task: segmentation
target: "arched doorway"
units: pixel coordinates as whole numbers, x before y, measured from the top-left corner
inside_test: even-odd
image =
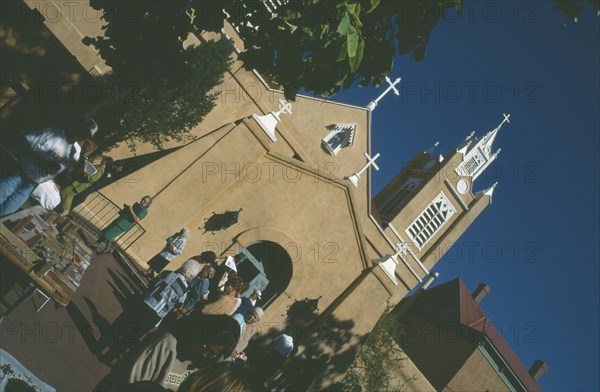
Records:
[[[250,288],[245,292],[241,296],[248,296],[255,290],[260,290],[262,293],[262,298],[257,301],[257,305],[265,309],[287,288],[291,279],[293,270],[292,265],[292,261],[287,251],[277,243],[269,241],[257,241],[243,248],[235,257],[238,273],[238,275],[250,284]]]

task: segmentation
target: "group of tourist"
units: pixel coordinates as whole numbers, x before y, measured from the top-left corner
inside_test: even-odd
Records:
[[[234,260],[230,258],[218,266],[215,252],[206,251],[185,261],[179,268],[173,271],[164,269],[183,251],[190,236],[190,229],[184,228],[166,239],[165,247],[149,261],[145,276],[150,280],[147,288],[115,321],[114,327],[118,332],[110,359],[125,358],[111,377],[113,390],[122,390],[140,383],[146,388],[153,383],[173,390],[186,379],[195,380],[197,386],[201,381],[199,374],[217,374],[222,382],[225,378],[236,386],[224,390],[253,390],[276,389],[281,391],[307,387],[319,371],[323,370],[329,359],[325,354],[317,359],[301,355],[285,365],[295,352],[293,336],[282,334],[273,339],[269,348],[259,357],[249,359],[245,352],[264,313],[261,307],[256,306],[262,295],[261,290],[253,290],[246,297],[241,294],[249,290],[249,284],[238,275]],[[145,216],[152,199],[146,195],[140,202],[126,208],[124,214],[105,228],[99,241],[105,248],[110,247],[115,238]],[[150,334],[139,344],[142,337],[156,327],[157,332]],[[207,373],[207,367],[214,366],[215,370]],[[234,363],[227,366],[223,362]]]
[[[149,388],[153,385],[159,389],[182,390],[188,382],[203,382],[197,373],[218,375],[221,381],[227,379],[234,385],[223,390],[259,390],[265,388],[265,382],[283,365],[294,349],[294,342],[291,336],[283,334],[275,338],[267,352],[257,358],[248,359],[245,352],[256,329],[256,325],[264,315],[263,309],[255,305],[263,293],[256,289],[245,298],[240,295],[249,285],[233,270],[217,266],[215,252],[206,251],[186,261],[177,270],[162,270],[170,262],[165,258],[149,267],[159,274],[151,279],[146,290],[132,301],[114,323],[113,328],[117,332],[115,342],[106,357],[118,363],[109,377],[103,381],[102,387],[111,390],[131,390],[128,388]],[[177,240],[189,238],[189,230],[183,229],[167,240],[167,249],[182,249],[186,244],[175,245]],[[221,290],[217,284],[226,273],[228,277]],[[216,269],[222,272],[218,277],[215,273]]]
[[[165,269],[178,255],[182,254],[191,233],[189,229],[184,228],[166,239],[165,247],[155,256],[148,261],[148,268],[144,273],[149,282],[145,291],[130,302],[114,323],[115,341],[105,355],[111,364],[116,360],[113,370],[98,386],[98,390],[192,391],[209,390],[235,391],[258,390],[266,388],[266,383],[294,352],[294,337],[284,334],[275,337],[266,351],[255,358],[248,358],[245,351],[264,313],[261,307],[256,306],[262,294],[258,289],[245,296],[241,294],[249,290],[249,284],[238,275],[233,258],[217,265],[217,255],[209,250],[186,261],[176,270]],[[104,176],[108,166],[114,163],[107,157],[98,165],[93,165],[83,157],[92,144],[91,139],[98,130],[96,123],[92,119],[80,131],[71,136],[64,131],[52,128],[27,134],[20,149],[17,149],[17,169],[12,173],[4,173],[0,183],[0,215],[4,216],[15,212],[33,195],[47,208],[61,207],[61,215],[68,214],[75,198]],[[93,245],[97,253],[104,254],[113,251],[115,240],[145,217],[152,202],[152,196],[144,196],[139,202],[125,206],[111,223],[103,229],[99,238]],[[284,380],[307,380],[306,369],[323,367],[321,363],[302,357],[308,361],[294,360],[277,379],[278,390],[285,390]],[[67,185],[58,190],[54,180],[60,175],[68,177]]]

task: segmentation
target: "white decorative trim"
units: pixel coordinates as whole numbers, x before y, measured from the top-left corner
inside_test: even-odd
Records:
[[[271,112],[266,115],[260,116],[253,113],[253,117],[273,142],[277,141],[275,134],[275,130],[278,123],[280,119],[280,115],[285,112],[289,115],[293,114],[292,113],[291,108],[291,104],[285,101],[286,100],[279,99],[279,105],[280,109],[276,112]]]
[[[324,138],[322,140],[322,145],[326,151],[335,157],[340,152],[342,148],[348,147],[353,145],[356,131],[357,125],[356,123],[350,123],[346,124],[336,124],[331,128],[331,132]],[[336,144],[332,146],[331,140],[335,137],[339,137],[339,136],[343,137],[341,141],[336,140]]]
[[[482,191],[484,195],[486,195],[490,197],[490,204],[492,204],[492,198],[494,190],[498,183],[499,182],[495,182],[491,187],[483,191]]]
[[[425,267],[421,261],[414,253],[407,244],[396,229],[391,222],[387,225],[393,233],[400,242],[402,244],[406,244],[405,248],[412,257],[423,271],[425,274],[429,274],[429,270]],[[401,260],[407,265],[410,270],[414,273],[413,269],[407,263],[402,255],[400,255]],[[385,237],[389,243],[389,240],[385,234],[383,233]],[[420,277],[418,281],[421,281]],[[398,242],[397,245],[398,247]]]
[[[481,173],[486,170],[489,165],[495,160],[500,150],[492,154],[492,145],[499,131],[504,123],[509,121],[510,114],[503,114],[504,119],[494,130],[490,131],[481,138],[473,138],[473,133],[468,136],[463,144],[457,151],[463,154],[463,160],[454,171],[461,176],[469,176],[476,180]]]
[[[391,90],[393,91],[395,95],[399,96],[399,91],[397,90],[395,86],[401,81],[401,78],[397,78],[392,82],[386,75],[385,80],[388,84],[388,86],[386,90],[382,93],[374,100],[370,102],[367,106],[367,108],[371,111],[373,111],[376,107],[379,101]]]
[[[273,142],[277,141],[275,134],[276,125],[278,124],[279,118],[274,115],[276,114],[272,112],[265,115],[261,116],[254,114],[252,116],[261,127],[267,135]]]
[[[440,192],[424,211],[417,217],[405,231],[418,249],[421,250],[450,219],[456,210],[444,193]]]
[[[469,189],[469,186],[468,182],[464,179],[460,179],[457,183],[456,185],[456,189],[458,193],[462,195],[466,194]]]
[[[385,257],[377,262],[379,266],[395,285],[399,285],[395,275],[395,270],[398,263],[393,255],[386,255]]]

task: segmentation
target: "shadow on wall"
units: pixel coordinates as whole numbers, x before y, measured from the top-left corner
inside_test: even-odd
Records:
[[[205,218],[205,223],[204,227],[198,227],[204,230],[203,234],[210,232],[214,235],[218,231],[226,231],[230,227],[238,223],[240,212],[244,209],[240,208],[239,210],[230,211],[226,211],[220,214],[213,212],[213,214],[210,218]]]
[[[266,370],[260,368],[254,369],[259,384],[266,383],[268,387],[289,390],[307,390],[312,383],[312,389],[319,390],[338,381],[351,364],[359,348],[362,338],[351,331],[355,324],[353,320],[341,320],[331,315],[321,315],[317,314],[320,297],[296,300],[287,308],[286,319],[283,325],[271,325],[268,330],[262,330],[260,334],[246,350],[250,358],[268,357],[268,353],[272,350],[273,339],[281,334],[286,334],[292,337],[294,341],[294,348],[291,355],[280,363]],[[318,368],[303,372],[301,378],[285,376],[301,362],[305,362],[309,368],[311,362],[321,364]],[[323,354],[327,354],[331,359],[327,362],[317,362],[325,357],[318,358]],[[252,362],[260,364],[260,360]],[[307,359],[301,358],[302,353]]]

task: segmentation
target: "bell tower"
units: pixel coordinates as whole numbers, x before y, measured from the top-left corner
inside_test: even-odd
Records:
[[[465,176],[471,176],[474,181],[497,157],[501,150],[500,148],[496,152],[492,153],[492,145],[500,129],[505,122],[509,122],[510,115],[504,114],[504,119],[495,129],[489,132],[481,138],[474,137],[474,133],[470,134],[461,145],[458,150],[464,155],[463,161],[456,170],[457,174]]]
[[[445,254],[483,210],[492,202],[493,192],[497,184],[478,192],[473,192],[473,183],[497,157],[500,150],[492,152],[492,145],[502,125],[509,120],[510,115],[505,114],[502,122],[494,129],[478,139],[473,132],[464,140],[458,148],[446,157],[434,153],[439,143],[431,148],[417,153],[404,169],[385,186],[374,199],[378,212],[387,235],[406,244],[411,254],[429,269]]]

